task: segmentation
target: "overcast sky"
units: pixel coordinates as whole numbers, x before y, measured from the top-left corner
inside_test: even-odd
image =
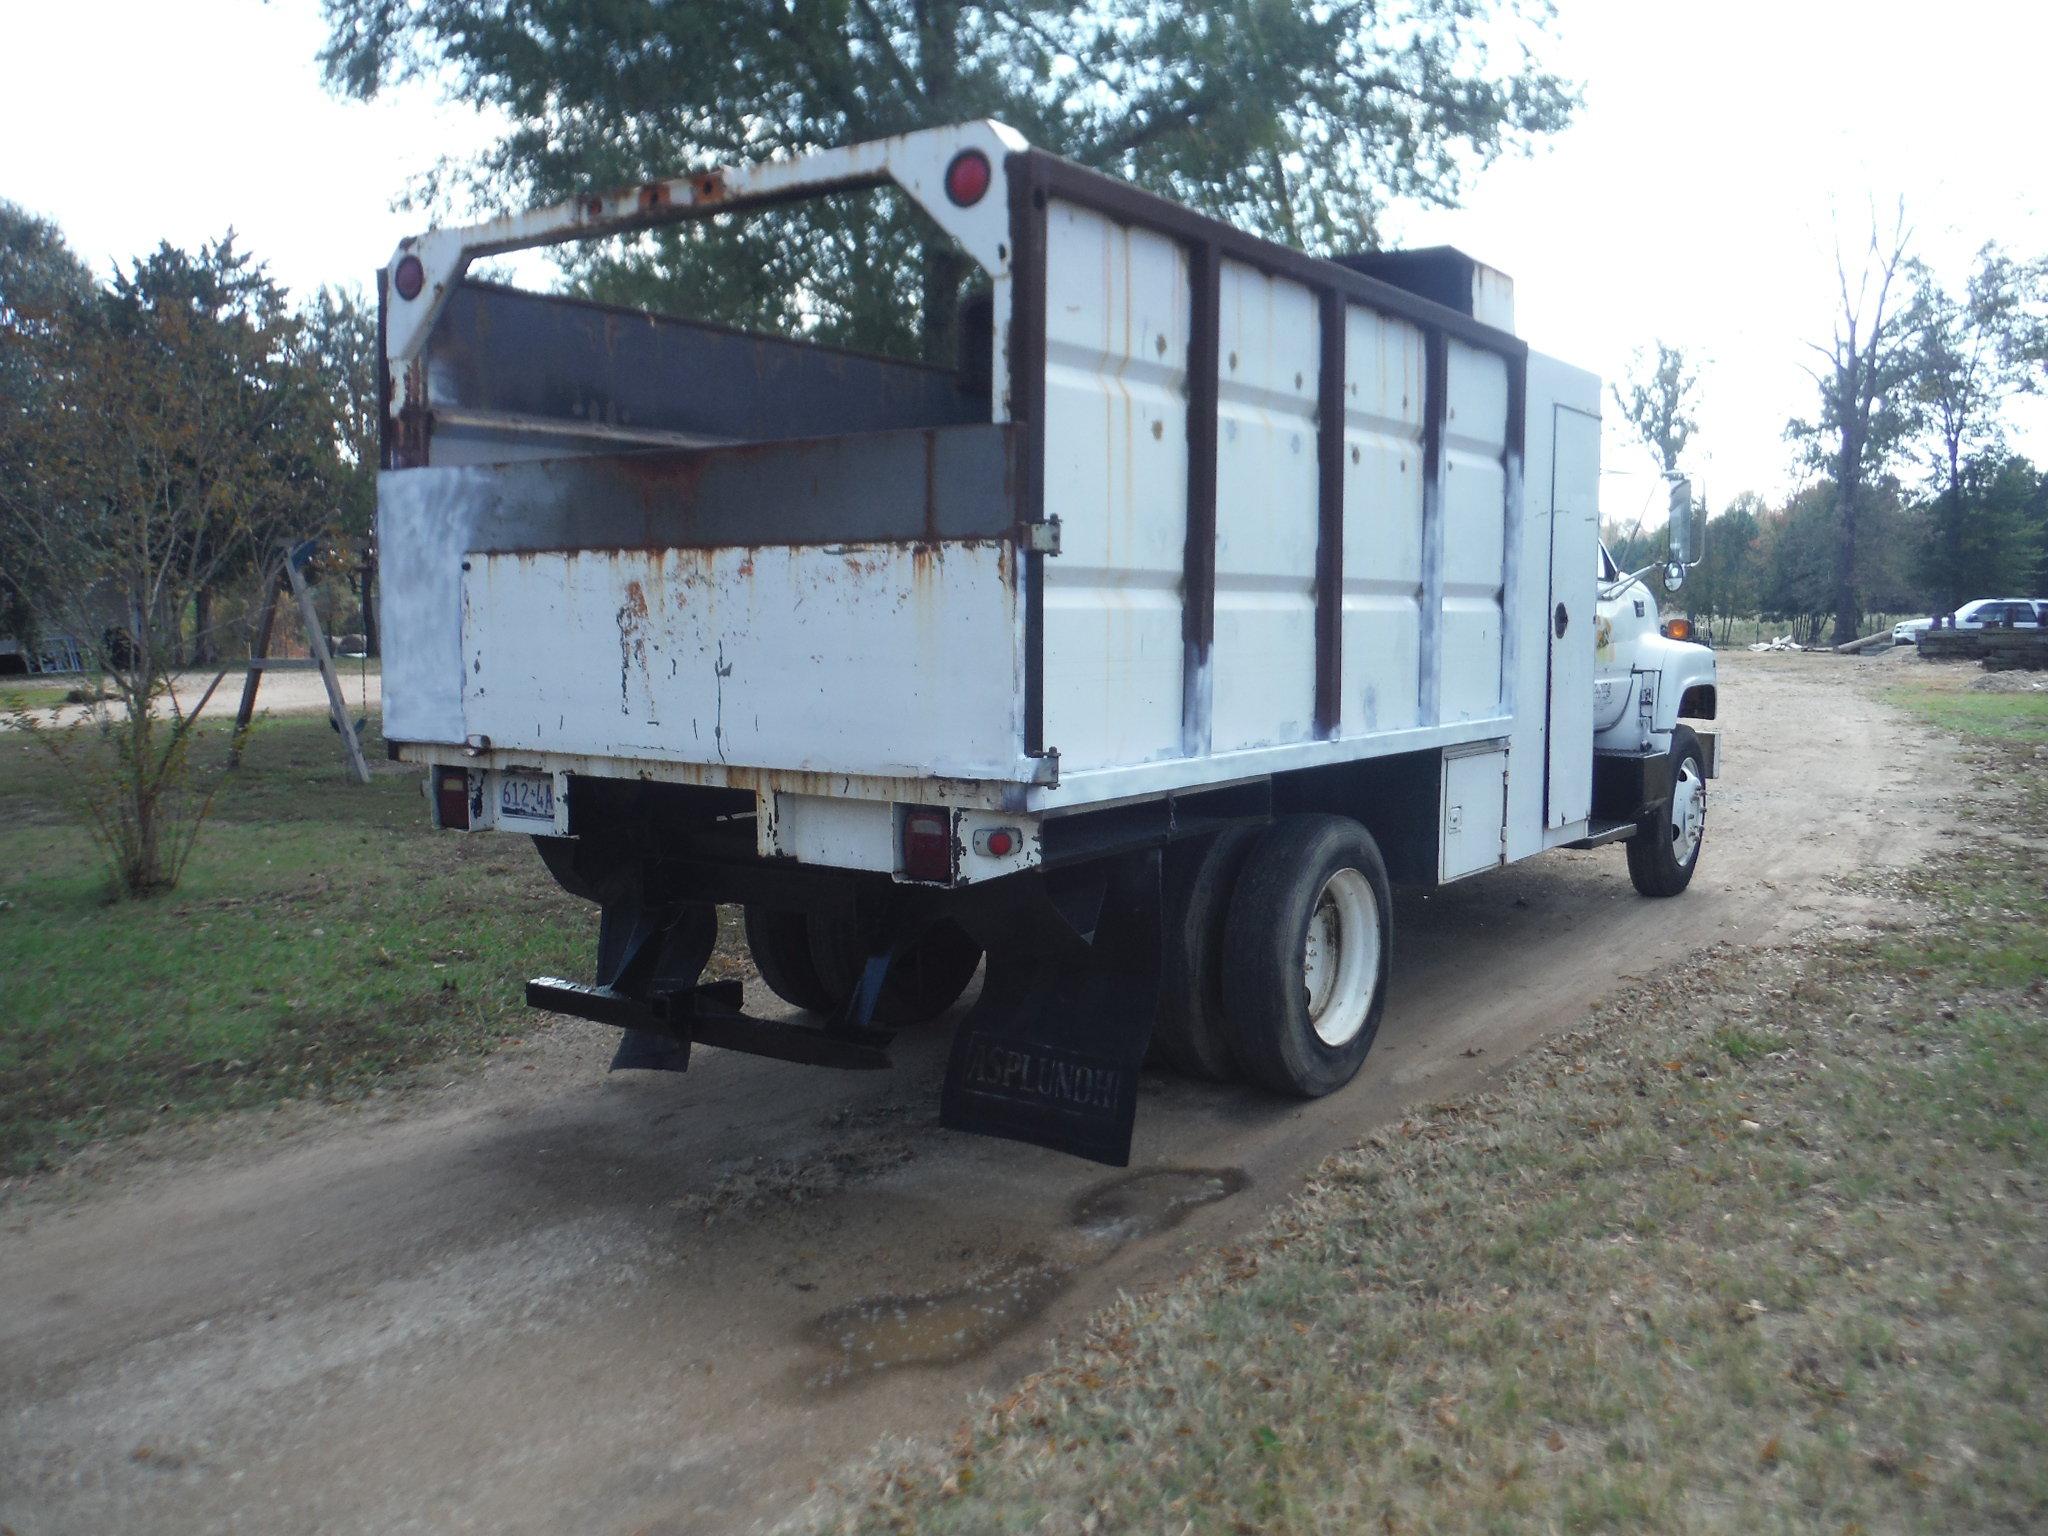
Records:
[[[1661,336],[1705,360],[1701,435],[1691,463],[1717,508],[1740,489],[1780,497],[1798,480],[1783,424],[1812,406],[1801,342],[1825,339],[1832,319],[1836,228],[1852,246],[1904,196],[1920,254],[1959,280],[1978,244],[1994,238],[2027,255],[2048,252],[2048,134],[2038,73],[2048,50],[2048,7],[2011,0],[1660,3],[1656,0],[1561,0],[1552,63],[1584,86],[1585,106],[1576,123],[1525,160],[1503,162],[1477,180],[1461,210],[1395,213],[1396,244],[1455,243],[1515,277],[1520,331],[1537,347],[1616,378],[1636,347]],[[421,222],[391,205],[415,173],[491,142],[495,125],[412,88],[366,104],[339,102],[324,91],[315,57],[324,37],[317,0],[69,0],[64,5],[9,5],[0,40],[0,194],[58,222],[75,249],[102,271],[167,239],[188,246],[232,227],[295,292],[327,283],[369,283],[398,238]],[[1607,515],[1631,518],[1647,496],[1646,459],[1610,430]],[[2020,412],[2020,446],[2048,461],[2048,408]]]

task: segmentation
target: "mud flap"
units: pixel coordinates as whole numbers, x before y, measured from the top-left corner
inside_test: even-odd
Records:
[[[1027,1142],[1117,1167],[1128,1166],[1139,1076],[1158,1006],[1161,961],[1159,852],[1155,849],[1071,872],[1054,872],[1029,882],[1030,907],[988,914],[979,937],[991,939],[981,997],[956,1034],[944,1086],[941,1119],[947,1128]]]

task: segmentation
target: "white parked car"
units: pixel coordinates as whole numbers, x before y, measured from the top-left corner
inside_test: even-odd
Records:
[[[1978,599],[1964,605],[1955,612],[1954,627],[1965,630],[1980,630],[1988,628],[2048,628],[2048,599]]]

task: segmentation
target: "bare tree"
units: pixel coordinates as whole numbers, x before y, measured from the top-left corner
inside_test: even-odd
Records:
[[[1896,450],[1906,434],[1911,419],[1906,390],[1917,317],[1904,292],[1911,233],[1901,201],[1888,234],[1873,211],[1856,278],[1850,279],[1850,261],[1837,237],[1838,310],[1830,343],[1807,343],[1822,361],[1805,367],[1820,393],[1820,409],[1815,421],[1794,420],[1788,434],[1805,442],[1817,466],[1829,471],[1836,494],[1836,536],[1833,565],[1834,644],[1855,639],[1862,611],[1857,582],[1859,520],[1865,487]]]

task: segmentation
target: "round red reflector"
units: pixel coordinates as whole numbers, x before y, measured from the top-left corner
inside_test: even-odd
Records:
[[[994,856],[1005,856],[1013,851],[1013,839],[1008,832],[998,831],[990,834],[987,840],[988,851]]]
[[[966,150],[955,156],[945,171],[945,190],[950,200],[958,206],[970,206],[980,201],[992,185],[993,171],[987,156],[978,150]]]
[[[393,273],[393,285],[402,299],[410,301],[418,297],[424,285],[424,270],[420,259],[414,255],[407,255],[400,260]]]

